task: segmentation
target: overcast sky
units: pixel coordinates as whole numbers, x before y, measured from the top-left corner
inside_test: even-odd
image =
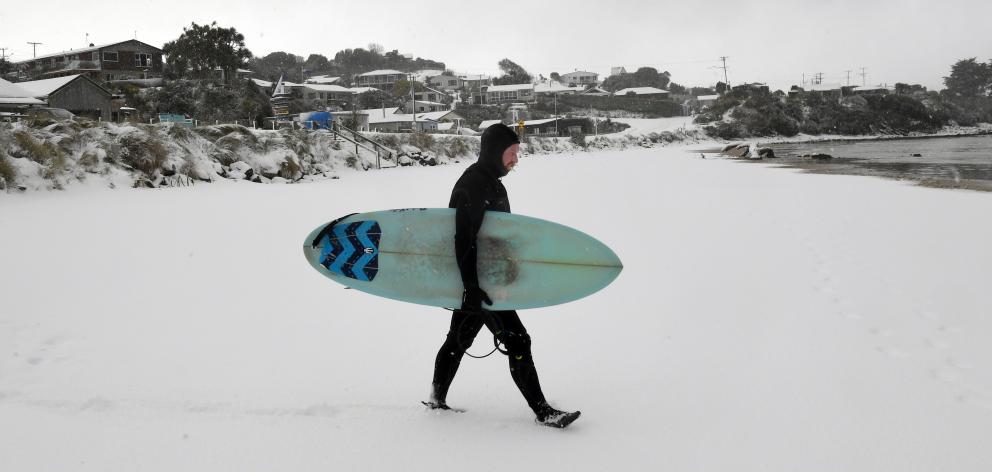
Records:
[[[510,57],[534,75],[586,70],[606,75],[612,66],[625,66],[629,72],[646,65],[671,72],[673,81],[685,85],[712,85],[724,77],[720,57],[725,55],[730,83],[763,82],[781,90],[821,72],[825,83],[844,83],[859,84],[864,66],[868,84],[904,82],[940,89],[952,63],[971,56],[987,62],[992,56],[992,2],[976,0],[772,0],[634,1],[509,1],[471,2],[293,0],[284,2],[245,0],[225,6],[205,1],[55,1],[4,3],[0,7],[0,44],[13,61],[33,57],[29,41],[44,43],[36,47],[39,55],[84,47],[87,41],[103,44],[135,38],[158,47],[180,35],[185,25],[215,21],[245,34],[247,47],[258,57],[278,50],[305,56],[316,52],[332,58],[337,51],[377,43],[387,49],[440,61],[457,72],[499,75],[497,61]]]

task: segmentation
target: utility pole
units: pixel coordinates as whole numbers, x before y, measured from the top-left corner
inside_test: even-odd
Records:
[[[721,59],[723,64],[722,68],[724,72],[725,77],[725,81],[724,82],[727,90],[731,89],[730,88],[729,79],[728,79],[726,62],[727,56],[721,56],[720,60]]]
[[[44,43],[36,42],[27,42],[27,44],[29,44],[33,46],[33,58],[36,58],[36,47],[37,45],[41,45]]]
[[[850,75],[852,71],[850,70],[846,70],[847,78],[846,85],[849,86],[850,86]]]
[[[860,69],[861,71],[860,75],[862,76],[862,86],[866,86],[866,77],[867,75],[865,71],[866,69],[865,67],[861,67]]]

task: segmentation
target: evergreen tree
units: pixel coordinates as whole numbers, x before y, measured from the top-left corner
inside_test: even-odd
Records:
[[[214,70],[218,67],[223,70],[227,82],[230,83],[238,68],[246,65],[252,54],[245,46],[244,37],[233,28],[221,28],[214,22],[208,25],[197,25],[194,21],[177,39],[164,44],[163,50],[171,70],[179,76],[201,79],[210,77]]]

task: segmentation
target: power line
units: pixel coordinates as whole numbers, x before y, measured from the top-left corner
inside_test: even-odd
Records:
[[[725,83],[728,90],[730,86],[728,77],[727,70],[726,62],[727,56],[721,56],[720,59],[722,62],[722,68],[724,72],[724,79],[725,77],[724,83]]]
[[[33,57],[36,58],[36,49],[37,45],[41,45],[44,43],[36,42],[27,42],[27,44],[29,44],[33,46]]]

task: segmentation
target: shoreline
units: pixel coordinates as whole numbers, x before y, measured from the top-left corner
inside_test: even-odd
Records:
[[[927,134],[893,135],[866,135],[862,136],[850,135],[832,135],[818,136],[804,135],[797,139],[784,137],[771,141],[754,141],[760,145],[793,144],[806,144],[826,142],[852,142],[875,141],[906,140],[942,138],[970,137],[992,135],[992,123],[982,123],[986,126],[964,127],[955,127],[935,133]]]

